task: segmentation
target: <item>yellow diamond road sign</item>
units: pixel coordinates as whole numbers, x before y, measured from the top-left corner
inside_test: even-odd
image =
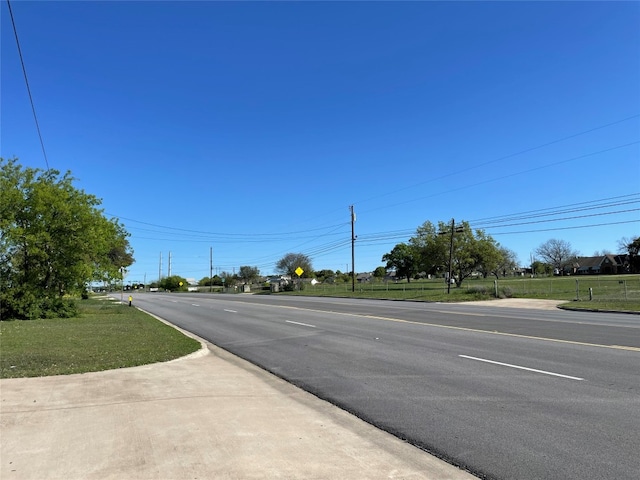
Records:
[[[295,271],[295,273],[299,276],[301,276],[304,272],[303,268],[297,267]]]

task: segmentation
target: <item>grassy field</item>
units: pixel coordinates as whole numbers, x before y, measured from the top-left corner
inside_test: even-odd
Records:
[[[453,284],[448,294],[446,284],[442,279],[392,283],[375,282],[356,285],[353,293],[351,284],[328,284],[306,285],[302,291],[283,293],[298,295],[366,298],[443,302],[459,302],[475,300],[486,300],[496,298],[496,289],[498,298],[525,298],[548,299],[566,301],[568,307],[575,308],[606,310],[640,311],[640,275],[594,276],[545,277],[541,278],[519,277],[501,278],[494,284],[495,278],[481,278],[465,279],[460,289]]]
[[[26,321],[0,321],[0,378],[30,377],[90,372],[134,366],[170,360],[194,352],[200,348],[200,344],[171,327],[134,308],[107,300],[93,299],[79,302],[81,314],[78,318],[60,319],[46,319]]]

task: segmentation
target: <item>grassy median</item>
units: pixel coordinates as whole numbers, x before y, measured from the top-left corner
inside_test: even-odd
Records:
[[[184,335],[175,329],[134,308],[105,299],[92,299],[79,301],[80,314],[77,318],[21,321],[0,321],[0,378],[32,377],[92,372],[147,364],[171,360],[192,353],[200,348],[199,342]]]
[[[351,283],[304,285],[303,290],[283,293],[290,295],[319,296],[423,301],[432,302],[460,302],[501,298],[524,298],[558,300],[566,302],[562,307],[595,310],[622,311],[640,311],[640,275],[628,275],[543,277],[538,278],[524,277],[501,277],[496,283],[495,278],[471,278],[464,281],[461,287],[451,286],[448,293],[444,279],[401,281],[397,283],[377,281],[356,284],[353,292]]]

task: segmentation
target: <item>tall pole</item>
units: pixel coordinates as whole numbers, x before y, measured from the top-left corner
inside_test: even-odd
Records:
[[[159,283],[162,279],[162,252],[160,252],[159,263],[159,270],[158,281]]]
[[[351,257],[352,263],[352,292],[355,292],[355,238],[356,240],[354,226],[356,218],[355,216],[354,209],[353,205],[350,206],[351,218]]]
[[[210,247],[210,294],[212,291],[212,282],[213,272],[212,253],[212,247]]]
[[[453,246],[455,226],[455,222],[453,218],[452,217],[451,226],[451,238],[450,242],[449,263],[449,267],[447,283],[447,293],[450,294],[450,288],[452,276],[452,260]]]
[[[172,263],[171,265],[172,260],[171,251],[169,251],[168,260],[168,276],[171,277]]]

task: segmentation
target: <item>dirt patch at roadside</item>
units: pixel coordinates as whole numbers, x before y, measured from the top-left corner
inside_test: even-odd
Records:
[[[478,301],[464,302],[464,304],[496,307],[519,308],[526,308],[548,310],[555,310],[560,304],[567,303],[566,301],[541,299],[506,298],[508,299],[498,299],[483,301]]]

